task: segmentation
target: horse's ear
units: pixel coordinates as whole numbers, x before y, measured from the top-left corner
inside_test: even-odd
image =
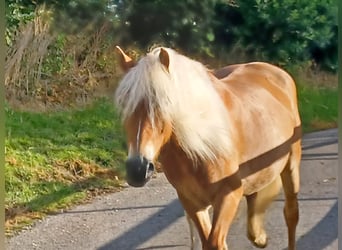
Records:
[[[161,48],[160,51],[159,57],[160,61],[165,67],[168,72],[169,72],[169,55],[167,51],[165,49]]]
[[[116,49],[118,54],[120,58],[120,65],[123,71],[126,72],[131,68],[135,66],[135,61],[126,54],[124,52],[119,46],[116,46]]]

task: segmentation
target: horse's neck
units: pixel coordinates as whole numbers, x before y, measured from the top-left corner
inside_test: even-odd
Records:
[[[163,170],[166,176],[172,185],[176,186],[177,185],[177,181],[179,176],[183,176],[188,170],[191,164],[191,160],[187,157],[185,153],[181,148],[177,142],[175,136],[172,136],[169,142],[166,143],[161,149],[159,157],[159,160],[162,165]]]

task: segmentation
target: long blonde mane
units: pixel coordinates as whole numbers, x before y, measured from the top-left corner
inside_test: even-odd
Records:
[[[172,49],[164,48],[168,53],[170,60],[169,71],[162,65],[159,59],[160,48],[155,48],[138,62],[137,65],[129,70],[120,83],[115,94],[116,103],[124,119],[132,115],[139,103],[143,100],[148,104],[148,114],[152,123],[158,119],[162,119],[171,123],[173,127],[173,132],[177,139],[179,144],[187,155],[193,159],[209,160],[214,161],[219,156],[228,155],[232,152],[231,132],[227,110],[212,83],[207,69],[201,64],[184,56],[179,54]]]

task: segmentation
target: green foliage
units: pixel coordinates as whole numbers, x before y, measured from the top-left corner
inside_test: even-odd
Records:
[[[20,23],[25,23],[29,21],[34,20],[33,19],[35,15],[35,6],[32,1],[22,0],[6,0],[5,2],[5,6],[6,28],[6,32],[5,37],[7,45],[10,46],[12,45],[12,40],[14,39],[15,33]]]
[[[75,0],[71,1],[67,0],[5,0],[6,16],[6,39],[7,45],[11,46],[15,35],[15,33],[21,23],[26,23],[33,20],[35,16],[35,10],[44,4],[48,9],[52,9],[54,13],[55,24],[55,28],[64,33],[74,33],[86,26],[90,28],[95,28],[91,25],[101,25],[105,17],[105,15],[108,11],[108,1],[104,0]]]
[[[165,44],[163,45],[181,48],[189,52],[210,52],[211,44],[215,39],[213,28],[213,23],[216,21],[214,7],[218,1],[212,0],[197,1],[193,0],[179,1],[152,0],[148,1],[117,1],[119,13],[122,19],[122,22],[129,31],[129,35],[128,39],[132,40],[142,47],[146,47],[154,43]]]
[[[82,30],[88,29],[89,33],[90,34],[100,27],[107,18],[106,15],[109,11],[108,6],[108,0],[74,0],[72,1],[64,0],[62,1],[52,1],[55,11],[55,29],[61,32],[68,34],[74,34]],[[44,2],[50,2],[49,0]]]
[[[266,60],[285,66],[311,61],[325,69],[333,71],[337,71],[337,7],[336,0],[286,0],[282,1],[272,0],[238,0],[234,1],[216,0],[205,0],[201,1],[191,0],[176,1],[158,0],[139,1],[101,0],[72,1],[42,0],[8,0],[6,4],[6,18],[7,24],[6,39],[9,46],[19,23],[33,20],[35,7],[44,4],[54,10],[55,29],[64,34],[76,34],[80,29],[87,30],[90,34],[99,28],[106,21],[112,22],[112,29],[108,32],[121,40],[121,44],[125,46],[137,46],[143,49],[154,44],[176,47],[189,53],[200,53],[216,57],[236,46],[240,47],[245,53],[250,55],[251,59]],[[51,49],[56,53],[63,48],[59,46]]]
[[[337,67],[337,9],[336,0],[305,0],[301,1],[293,0],[278,1],[274,0],[249,0],[233,1],[211,0],[198,1],[190,0],[180,1],[150,0],[148,1],[115,1],[118,13],[121,18],[122,29],[128,29],[128,35],[125,42],[131,41],[144,48],[155,43],[180,48],[190,53],[206,53],[207,55],[218,56],[224,51],[228,51],[238,44],[247,54],[259,60],[267,60],[282,65],[288,65],[306,62],[311,60],[319,64],[325,69],[336,71]]]
[[[279,1],[275,0],[246,0],[239,1],[236,10],[240,16],[241,22],[233,27],[232,33],[241,44],[247,47],[250,52],[261,57],[283,65],[290,65],[313,59],[318,63],[322,63],[324,67],[328,68],[336,71],[337,61],[337,6],[335,0],[329,0],[325,1],[319,0],[304,0],[300,1],[294,0]]]
[[[66,35],[62,33],[58,34],[56,38],[54,43],[53,43],[49,46],[48,53],[44,59],[43,66],[43,71],[45,75],[53,75],[57,73],[62,73],[68,69],[71,66],[72,62],[72,55],[65,55],[64,51],[65,47],[66,39]]]

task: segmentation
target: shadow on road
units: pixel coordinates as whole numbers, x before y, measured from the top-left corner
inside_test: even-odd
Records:
[[[178,200],[174,200],[162,209],[155,213],[135,227],[125,232],[115,239],[99,248],[97,250],[125,249],[148,250],[168,248],[166,249],[175,249],[185,245],[157,245],[144,248],[137,248],[141,245],[152,238],[158,233],[168,227],[181,217],[184,216],[182,207]],[[297,249],[302,250],[306,249],[315,250],[320,250],[330,245],[333,241],[337,239],[337,233],[338,229],[337,216],[338,205],[337,200],[335,203],[326,215],[308,232],[297,240]],[[336,198],[329,198],[329,200],[338,199]],[[98,212],[98,211],[87,211],[85,212]],[[311,199],[303,199],[306,200],[313,200]]]
[[[318,132],[316,137],[315,134],[311,134],[313,135],[310,139],[304,140],[303,141],[302,149],[303,151],[302,157],[302,161],[313,160],[337,160],[338,158],[338,152],[334,152],[314,153],[309,153],[304,151],[306,151],[319,148],[320,147],[328,146],[330,145],[337,144],[338,140],[335,135],[335,137],[327,138],[322,137],[324,138],[318,137],[319,133]]]
[[[335,144],[339,143],[338,142],[338,139],[334,138],[331,139],[322,141],[323,140],[318,140],[316,141],[318,142],[307,145],[304,144],[302,148],[303,150],[307,150],[316,148],[330,145]]]
[[[166,228],[172,224],[178,219],[184,215],[182,207],[178,199],[174,200],[162,209],[158,211],[142,222],[130,230],[125,232],[121,235],[115,239],[99,248],[98,250],[126,249],[139,249],[138,247],[143,243],[147,241],[153,237],[158,233]],[[152,246],[148,248],[140,248],[140,250],[145,249],[151,249],[174,248],[176,249],[183,245],[171,245],[165,246]]]
[[[147,250],[162,249],[168,249],[172,248],[176,249],[181,246],[185,246],[183,245],[164,245],[160,246],[162,245],[159,245],[150,247],[142,248],[138,248],[135,250]]]
[[[317,160],[337,160],[338,158],[338,153],[317,153],[315,154],[302,154],[302,161]]]
[[[107,212],[112,211],[120,211],[136,209],[144,209],[159,208],[163,208],[166,206],[164,205],[151,205],[149,206],[142,206],[130,207],[118,208],[114,207],[114,208],[101,209],[87,210],[77,211],[79,210],[69,211],[64,211],[60,213],[56,214],[64,215],[69,214],[74,214],[91,213]]]
[[[172,248],[176,249],[185,245],[175,245],[171,244],[167,245],[157,245],[144,248],[137,248],[152,238],[161,231],[164,230],[171,225],[178,219],[184,215],[182,207],[178,200],[173,200],[173,201],[151,216],[142,222],[101,247],[97,250],[123,249],[150,250],[155,249]],[[300,250],[308,249],[313,250],[320,250],[327,247],[337,239],[338,225],[337,214],[338,204],[337,200],[324,217],[309,231],[300,237],[297,241],[297,249]],[[338,143],[336,137],[319,138],[318,134],[311,134],[306,143],[303,143],[303,151],[307,151],[313,149]],[[303,152],[302,159],[303,161],[310,160],[336,160],[338,156],[337,152],[321,153],[315,153]],[[298,200],[335,200],[335,197],[322,197],[320,198],[303,198]],[[283,199],[276,199],[279,201]]]
[[[337,239],[338,225],[337,215],[338,205],[337,200],[335,203],[326,215],[308,232],[297,240],[297,249],[300,250],[308,249],[313,250],[320,250],[324,249],[330,245],[333,241]],[[286,248],[282,250],[286,250]]]

